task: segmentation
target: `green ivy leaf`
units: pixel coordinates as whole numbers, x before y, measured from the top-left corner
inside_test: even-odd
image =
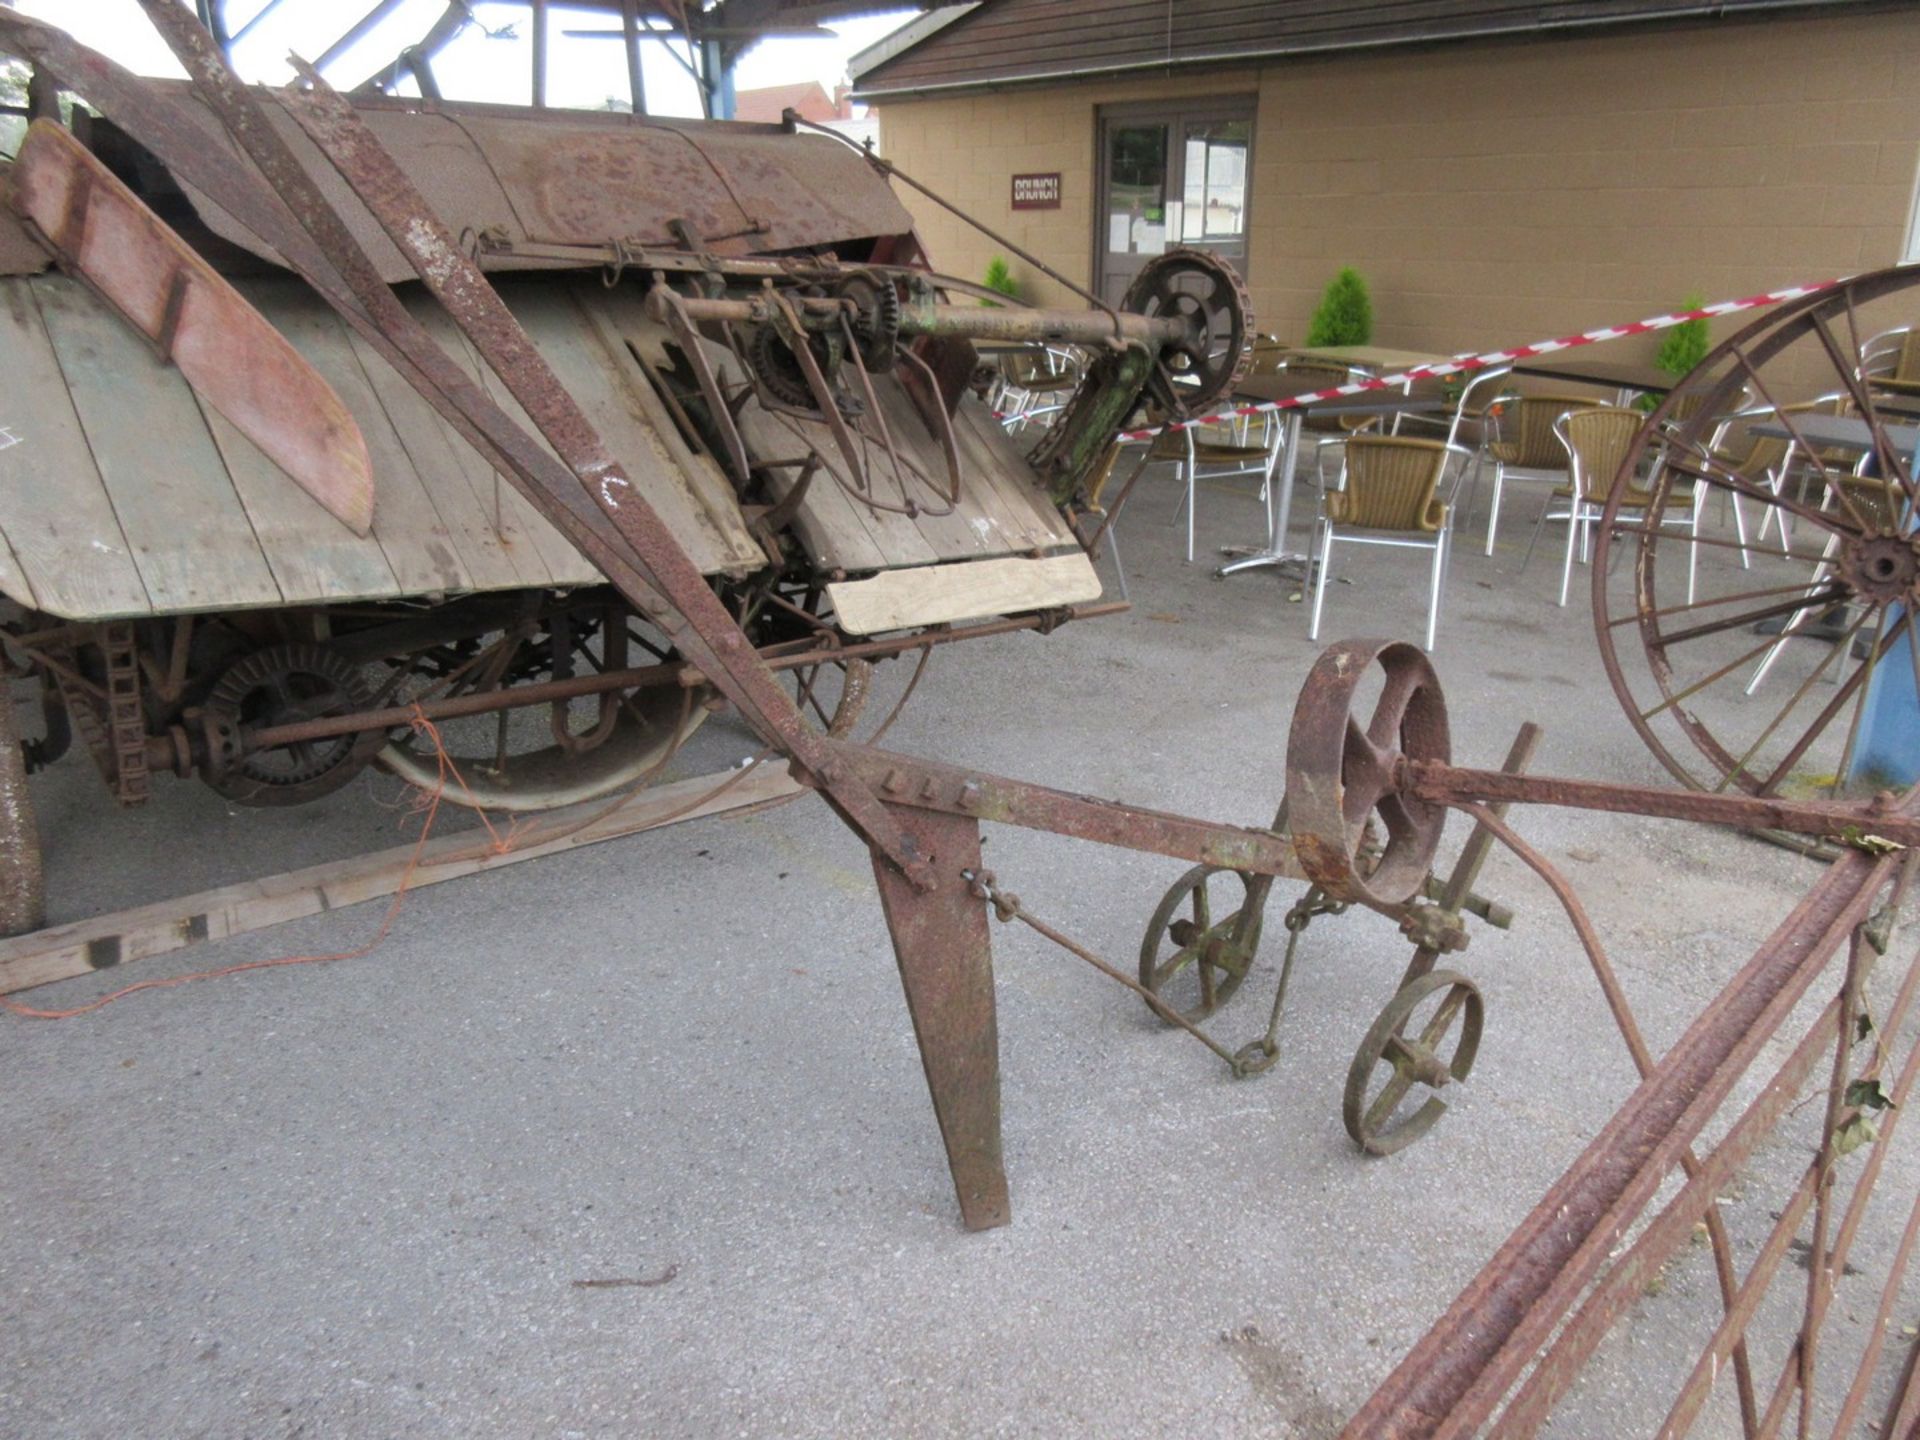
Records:
[[[1880,1111],[1895,1107],[1895,1103],[1884,1091],[1879,1079],[1862,1079],[1849,1082],[1844,1094],[1844,1103],[1851,1107]]]
[[[1877,1029],[1872,1014],[1863,1008],[1856,1017],[1855,1031],[1857,1043],[1866,1039]]]
[[[1877,1130],[1873,1123],[1862,1113],[1848,1120],[1836,1133],[1833,1147],[1837,1156],[1845,1156],[1862,1147],[1873,1142],[1877,1137]]]

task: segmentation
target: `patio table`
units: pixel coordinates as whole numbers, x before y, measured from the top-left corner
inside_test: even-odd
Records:
[[[1676,382],[1675,377],[1650,364],[1590,358],[1564,358],[1558,355],[1547,355],[1516,362],[1512,368],[1512,374],[1589,385],[1610,387],[1621,393],[1623,399],[1631,393],[1663,395],[1670,391]]]
[[[1782,420],[1762,421],[1748,425],[1749,433],[1772,438],[1795,439],[1795,432],[1808,443],[1822,449],[1843,449],[1864,453],[1874,448],[1871,428],[1865,419],[1848,416],[1804,415],[1796,417],[1791,428]],[[1894,447],[1911,460],[1920,441],[1920,427],[1896,424],[1883,426],[1888,439]]]
[[[1354,396],[1280,411],[1283,421],[1282,460],[1273,482],[1279,487],[1279,509],[1271,549],[1261,549],[1219,567],[1215,573],[1218,579],[1247,570],[1304,563],[1306,555],[1286,550],[1302,420],[1309,408],[1314,415],[1338,417],[1403,413],[1431,413],[1448,409],[1445,400]],[[1301,383],[1282,374],[1248,376],[1236,387],[1239,399],[1261,401],[1288,399],[1328,387]]]

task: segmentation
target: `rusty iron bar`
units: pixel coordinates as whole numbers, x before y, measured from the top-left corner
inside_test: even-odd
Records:
[[[1505,1410],[1490,1440],[1515,1440],[1535,1433],[1556,1401],[1565,1393],[1610,1326],[1637,1299],[1703,1216],[1715,1213],[1714,1199],[1792,1105],[1836,1031],[1843,1001],[1837,996],[1806,1030],[1795,1049],[1706,1158],[1703,1166],[1645,1229],[1621,1261],[1600,1280]],[[1881,1033],[1899,1033],[1920,990],[1920,959],[1917,955],[1881,1023]],[[1855,1192],[1857,1200],[1870,1190],[1885,1148],[1877,1148]],[[1853,1225],[1843,1225],[1841,1252],[1851,1237]],[[1881,1139],[1890,1141],[1893,1126],[1890,1122]],[[1848,1218],[1857,1225],[1857,1209]],[[1758,1428],[1749,1420],[1748,1434]],[[1848,1433],[1837,1424],[1835,1434]]]
[[[1225,868],[1295,879],[1306,878],[1294,860],[1293,842],[1273,832],[1206,821],[1091,797],[843,741],[824,742],[836,763],[876,789],[888,804],[1014,825]]]
[[[1089,346],[1101,344],[1115,335],[1114,323],[1085,310],[1020,309],[945,305],[931,302],[904,306],[899,328],[902,336],[954,336],[976,339],[1037,343],[1051,341]],[[707,299],[682,296],[681,305],[691,318],[706,322],[770,323],[775,317],[765,297]],[[1176,343],[1187,336],[1186,325],[1178,319],[1120,312],[1120,337],[1157,345]],[[796,302],[808,313],[825,317],[841,313],[845,303],[828,297],[805,297]],[[664,318],[650,296],[647,309],[654,319]]]
[[[701,686],[707,682],[704,673],[682,662],[667,662],[481,693],[285,724],[242,732],[247,753],[376,729],[387,729],[409,724],[420,713],[433,722],[530,705],[661,685]],[[1053,624],[1122,612],[1130,607],[1119,601],[1066,608],[1063,612],[1009,618],[956,630],[935,631],[881,640],[789,652],[762,650],[762,662],[776,672],[848,660],[881,658],[986,636],[1050,628]]]
[[[1405,761],[1399,784],[1402,793],[1434,804],[1497,803],[1539,804],[1716,824],[1745,829],[1778,829],[1835,839],[1862,841],[1874,836],[1895,846],[1920,848],[1920,815],[1902,811],[1886,796],[1863,804],[1829,801],[1798,802],[1760,796],[1720,794],[1543,776],[1519,776],[1428,761]]]
[[[1467,1435],[1486,1420],[1541,1348],[1691,1143],[1848,934],[1865,919],[1873,900],[1893,876],[1896,859],[1853,851],[1841,855],[1725,987],[1348,1425],[1346,1438]]]

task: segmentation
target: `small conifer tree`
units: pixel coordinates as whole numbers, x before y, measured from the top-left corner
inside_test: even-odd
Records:
[[[1683,322],[1667,331],[1656,355],[1656,366],[1665,373],[1678,378],[1691,371],[1704,359],[1710,347],[1709,324],[1705,318],[1698,318]],[[1682,310],[1696,310],[1705,305],[1705,296],[1697,292],[1686,296]]]
[[[1306,340],[1307,347],[1365,345],[1372,338],[1372,307],[1366,283],[1358,271],[1344,267],[1329,284],[1311,321]]]
[[[1009,298],[1018,298],[1019,286],[1006,259],[996,255],[990,261],[986,270],[984,284],[990,289]],[[994,301],[982,300],[983,305],[994,305]]]

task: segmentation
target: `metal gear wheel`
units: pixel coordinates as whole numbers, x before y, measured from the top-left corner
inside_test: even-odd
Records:
[[[376,701],[359,668],[319,643],[270,644],[238,660],[223,673],[204,701],[208,733],[236,735],[245,730],[352,713],[372,707]],[[375,730],[338,736],[242,755],[228,763],[208,765],[202,778],[218,793],[235,803],[256,806],[296,805],[330,793],[350,782],[386,744],[386,733]]]

